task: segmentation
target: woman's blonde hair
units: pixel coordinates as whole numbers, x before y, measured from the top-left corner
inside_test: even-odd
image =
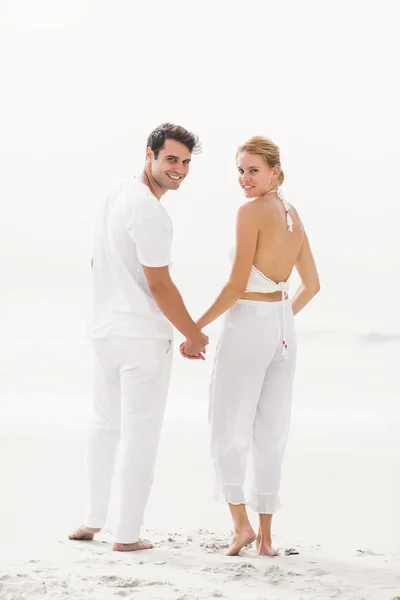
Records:
[[[238,148],[236,155],[237,160],[238,155],[245,152],[258,155],[263,158],[270,168],[277,166],[281,167],[280,156],[280,151],[279,147],[266,137],[260,136],[254,136]],[[284,174],[281,168],[278,178],[278,187],[284,182]]]

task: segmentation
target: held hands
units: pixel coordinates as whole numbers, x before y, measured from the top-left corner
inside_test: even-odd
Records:
[[[209,342],[209,338],[201,332],[199,338],[195,340],[188,339],[180,345],[180,352],[183,357],[192,360],[205,360],[206,348]]]

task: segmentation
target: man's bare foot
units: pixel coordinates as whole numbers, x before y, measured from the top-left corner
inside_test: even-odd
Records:
[[[278,551],[273,548],[271,540],[265,540],[259,535],[256,542],[257,550],[258,555],[267,556],[273,557],[279,555]]]
[[[228,556],[234,556],[238,555],[241,549],[255,541],[256,537],[255,533],[251,526],[247,526],[247,527],[234,533],[231,544],[228,549],[224,554]]]
[[[91,528],[84,525],[80,525],[77,529],[72,532],[68,537],[69,540],[78,540],[89,541],[93,540],[95,534],[99,532],[101,528]]]
[[[127,552],[132,551],[152,549],[153,548],[153,544],[147,540],[139,539],[137,542],[129,544],[113,543],[112,550],[122,552]]]

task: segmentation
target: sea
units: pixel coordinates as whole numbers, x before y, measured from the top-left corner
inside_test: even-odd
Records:
[[[293,401],[293,418],[310,424],[329,423],[348,427],[368,424],[372,427],[389,426],[400,421],[400,324],[398,304],[400,284],[393,274],[391,264],[373,266],[359,263],[356,268],[349,268],[345,261],[324,261],[320,269],[321,291],[296,318],[298,342],[298,358]],[[0,419],[3,427],[36,429],[45,428],[86,428],[90,414],[92,378],[92,358],[90,342],[86,338],[86,320],[90,303],[91,276],[89,265],[81,266],[76,275],[64,265],[54,265],[54,276],[31,281],[17,281],[12,290],[3,290],[0,303],[4,318],[0,351]],[[207,328],[210,341],[205,362],[185,361],[179,354],[180,333],[175,334],[174,362],[166,416],[166,420],[206,422],[209,384],[217,342],[222,323],[221,317]],[[194,264],[177,259],[173,268],[173,277],[181,292],[188,309],[194,318],[200,316],[215,298],[224,283],[229,272],[225,260],[207,258]],[[299,282],[295,275],[292,281],[293,294]]]

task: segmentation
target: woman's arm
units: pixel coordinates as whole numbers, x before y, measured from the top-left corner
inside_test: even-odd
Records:
[[[238,212],[236,231],[236,251],[235,258],[229,280],[213,304],[197,322],[198,327],[201,329],[208,325],[229,309],[245,291],[251,269],[256,251],[258,232],[258,227],[255,212],[252,202],[241,207]]]
[[[308,239],[307,235],[305,233],[300,252],[295,264],[296,269],[301,279],[301,284],[291,302],[294,315],[301,311],[318,292],[320,289],[320,284],[317,270]]]

